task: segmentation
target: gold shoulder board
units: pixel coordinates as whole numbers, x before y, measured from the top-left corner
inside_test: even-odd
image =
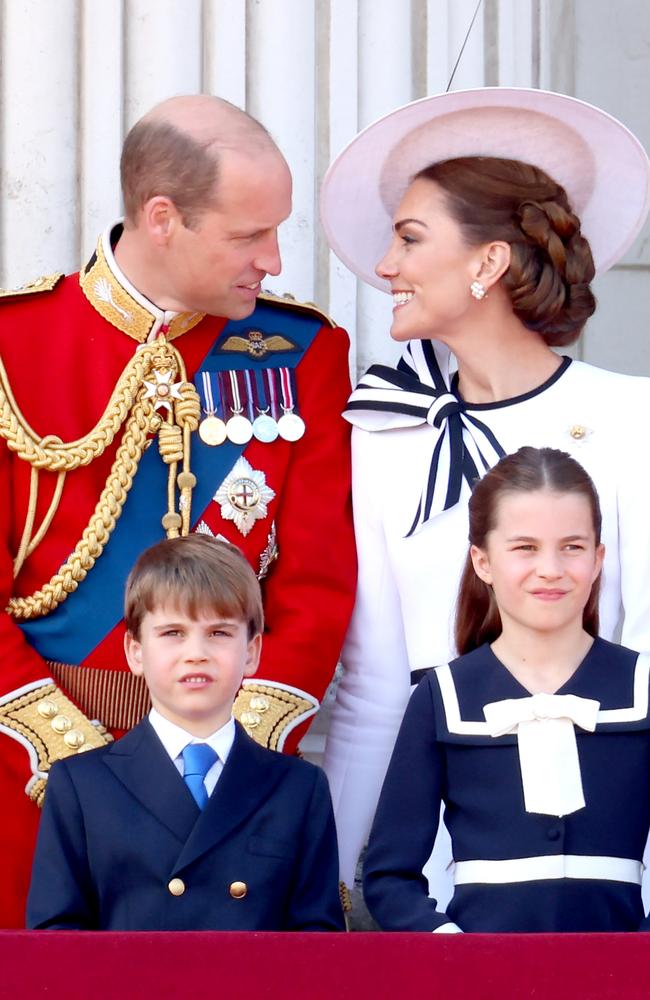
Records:
[[[325,324],[335,328],[338,325],[328,315],[312,302],[303,302],[299,301],[290,293],[285,293],[281,296],[276,295],[266,292],[262,292],[257,298],[263,301],[276,304],[297,311],[305,311],[318,318]]]
[[[0,288],[0,299],[10,298],[44,292],[53,290],[59,282],[64,276],[63,271],[49,275],[40,277],[20,287],[8,289]]]

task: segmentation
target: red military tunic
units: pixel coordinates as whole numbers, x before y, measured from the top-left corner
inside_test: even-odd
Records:
[[[349,392],[346,333],[323,324],[296,368],[297,399],[307,432],[298,442],[249,443],[243,455],[274,492],[266,516],[256,521],[246,537],[222,515],[219,503],[211,502],[203,516],[204,527],[241,547],[262,580],[267,630],[260,669],[237,714],[247,713],[252,735],[286,751],[294,751],[332,676],[352,607],[355,579],[355,563],[349,497],[348,427],[340,416]],[[42,540],[13,579],[13,561],[19,549],[29,503],[31,467],[15,453],[15,428],[7,414],[16,406],[37,436],[56,435],[66,443],[84,437],[100,419],[119,377],[141,342],[152,341],[164,326],[169,339],[184,358],[189,381],[228,321],[198,314],[164,314],[135,290],[116,267],[107,233],[85,273],[62,278],[52,290],[8,296],[0,308],[0,357],[6,369],[3,438],[0,442],[0,581],[4,608],[12,596],[28,596],[42,587],[68,558],[88,524],[111,468],[120,435],[103,454],[67,474],[59,506]],[[37,818],[35,781],[42,780],[50,759],[75,750],[62,748],[61,733],[53,733],[52,713],[67,712],[59,687],[51,696],[51,670],[26,640],[19,626],[4,612],[0,616],[2,679],[0,687],[0,793],[4,819],[0,834],[6,866],[0,897],[0,926],[21,926]],[[126,672],[120,623],[69,677],[93,677],[93,695],[69,691],[78,706],[114,731],[124,726],[120,689],[113,684],[105,692],[96,678],[106,679],[106,671]],[[34,531],[47,513],[58,477],[54,471],[40,472]],[[192,510],[193,523],[202,511]]]

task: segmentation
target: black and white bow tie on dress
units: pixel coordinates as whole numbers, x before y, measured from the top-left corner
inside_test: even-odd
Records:
[[[408,344],[396,368],[383,365],[372,365],[351,395],[343,415],[352,424],[368,431],[381,431],[427,424],[442,430],[436,442],[416,513],[406,538],[415,533],[429,520],[458,503],[464,480],[470,487],[506,454],[490,428],[468,413],[465,404],[451,389],[449,383],[447,349],[430,341],[414,340]]]

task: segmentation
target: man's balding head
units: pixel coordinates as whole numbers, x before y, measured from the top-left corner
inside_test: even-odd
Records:
[[[126,214],[125,227],[114,250],[117,265],[140,292],[164,311],[205,313],[236,319],[251,315],[265,275],[281,272],[278,229],[291,211],[291,176],[286,162],[264,128],[244,112],[225,101],[205,95],[172,98],[157,106],[135,125],[126,138],[122,156],[122,179]]]
[[[129,224],[135,224],[139,212],[149,199],[158,195],[167,197],[173,202],[187,226],[192,227],[203,212],[218,203],[219,157],[230,149],[253,157],[263,153],[281,154],[265,128],[248,114],[225,100],[208,95],[187,95],[168,99],[156,106],[133,126],[124,143],[121,160],[121,179],[126,219]]]

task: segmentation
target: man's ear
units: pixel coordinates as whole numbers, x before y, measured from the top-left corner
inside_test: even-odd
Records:
[[[175,229],[182,222],[177,209],[172,200],[166,196],[156,195],[149,199],[142,208],[142,222],[147,232],[154,243],[160,246],[167,245]]]
[[[256,672],[258,668],[261,654],[262,644],[262,636],[259,632],[249,641],[247,649],[246,660],[243,675],[247,677],[253,676]]]
[[[492,580],[489,558],[486,550],[482,549],[475,545],[470,546],[470,555],[475,573],[485,584],[492,585]]]
[[[140,641],[134,637],[132,633],[127,631],[124,637],[124,649],[127,662],[132,673],[137,676],[143,676],[142,649]]]

